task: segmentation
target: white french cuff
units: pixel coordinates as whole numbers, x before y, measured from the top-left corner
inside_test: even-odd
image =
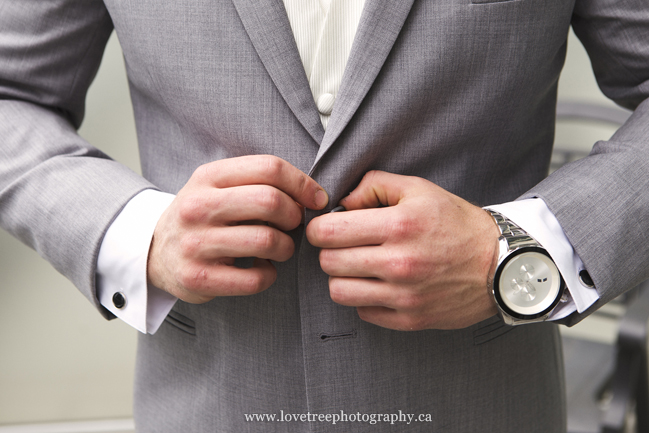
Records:
[[[531,236],[546,249],[554,261],[562,275],[568,289],[569,297],[568,302],[562,302],[551,314],[548,320],[557,320],[563,318],[576,311],[582,313],[596,301],[599,297],[595,288],[583,285],[579,279],[579,272],[585,269],[582,261],[575,251],[556,218],[541,198],[531,198],[498,205],[486,206],[485,209],[489,209],[500,213],[512,221]]]
[[[154,230],[161,215],[174,199],[175,195],[149,189],[139,193],[129,201],[108,229],[101,245],[97,263],[97,298],[102,305],[121,320],[143,333],[155,333],[175,303],[177,298],[153,286],[147,285],[147,258]]]

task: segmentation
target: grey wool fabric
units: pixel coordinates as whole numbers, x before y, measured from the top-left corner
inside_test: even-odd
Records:
[[[39,252],[74,283],[105,316],[94,295],[96,257],[106,228],[132,196],[149,187],[176,193],[201,163],[248,154],[275,154],[313,176],[330,194],[329,210],[372,169],[423,177],[474,203],[489,205],[529,196],[542,196],[557,218],[597,285],[601,298],[591,311],[649,276],[649,10],[645,0],[414,0],[391,1],[367,0],[327,132],[323,130],[281,0],[0,0],[0,225]],[[297,246],[293,259],[277,265],[278,279],[270,289],[256,296],[216,299],[200,306],[179,302],[155,335],[140,335],[136,379],[135,414],[138,432],[339,432],[390,431],[463,433],[558,432],[566,430],[562,365],[557,325],[548,323],[510,328],[495,317],[460,331],[398,332],[361,322],[354,309],[333,303],[315,249],[298,229],[291,233]],[[571,23],[590,54],[602,90],[620,104],[636,112],[610,140],[596,144],[590,157],[562,168],[546,179],[554,131],[557,80],[564,62],[568,30]],[[114,28],[123,48],[135,113],[144,179],[82,141],[75,131],[83,119],[85,93],[99,65],[106,41]],[[427,422],[296,422],[246,421],[245,413],[289,413],[430,414]],[[562,322],[574,324],[587,314],[573,314]],[[307,211],[307,222],[322,212]]]

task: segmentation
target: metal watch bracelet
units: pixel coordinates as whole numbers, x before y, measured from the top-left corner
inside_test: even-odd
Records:
[[[491,210],[485,209],[493,218],[501,234],[498,241],[498,257],[495,269],[494,280],[498,278],[500,266],[506,262],[508,257],[520,250],[524,248],[526,250],[533,249],[538,251],[542,250],[547,257],[551,260],[551,258],[542,245],[531,236],[512,221],[501,214]],[[508,312],[508,308],[501,304],[496,291],[499,287],[496,281],[490,280],[488,288],[489,292],[496,304],[502,318],[507,325],[517,325],[527,323],[531,323],[544,321],[548,317],[550,312],[556,307],[556,301],[553,307],[544,314],[534,315],[531,317],[517,317],[518,313]],[[565,285],[559,273],[559,277],[561,282],[560,297],[562,297],[565,287]]]
[[[501,214],[492,210],[486,209],[486,210],[493,218],[501,234],[507,242],[510,251],[523,247],[540,247],[540,244],[532,237],[513,222]]]

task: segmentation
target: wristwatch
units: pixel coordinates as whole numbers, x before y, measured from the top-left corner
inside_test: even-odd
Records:
[[[498,240],[499,254],[494,278],[490,288],[490,292],[496,303],[503,321],[509,325],[517,325],[544,321],[557,306],[562,299],[565,289],[565,283],[556,265],[546,250],[531,236],[510,220],[498,212],[487,210],[495,221],[501,233]]]

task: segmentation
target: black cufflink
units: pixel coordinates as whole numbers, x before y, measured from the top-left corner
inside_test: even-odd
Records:
[[[579,279],[582,284],[587,287],[594,287],[594,283],[591,277],[588,272],[584,269],[579,272]]]
[[[123,293],[119,292],[117,292],[112,296],[112,301],[115,307],[119,309],[122,309],[126,304],[126,299]]]

